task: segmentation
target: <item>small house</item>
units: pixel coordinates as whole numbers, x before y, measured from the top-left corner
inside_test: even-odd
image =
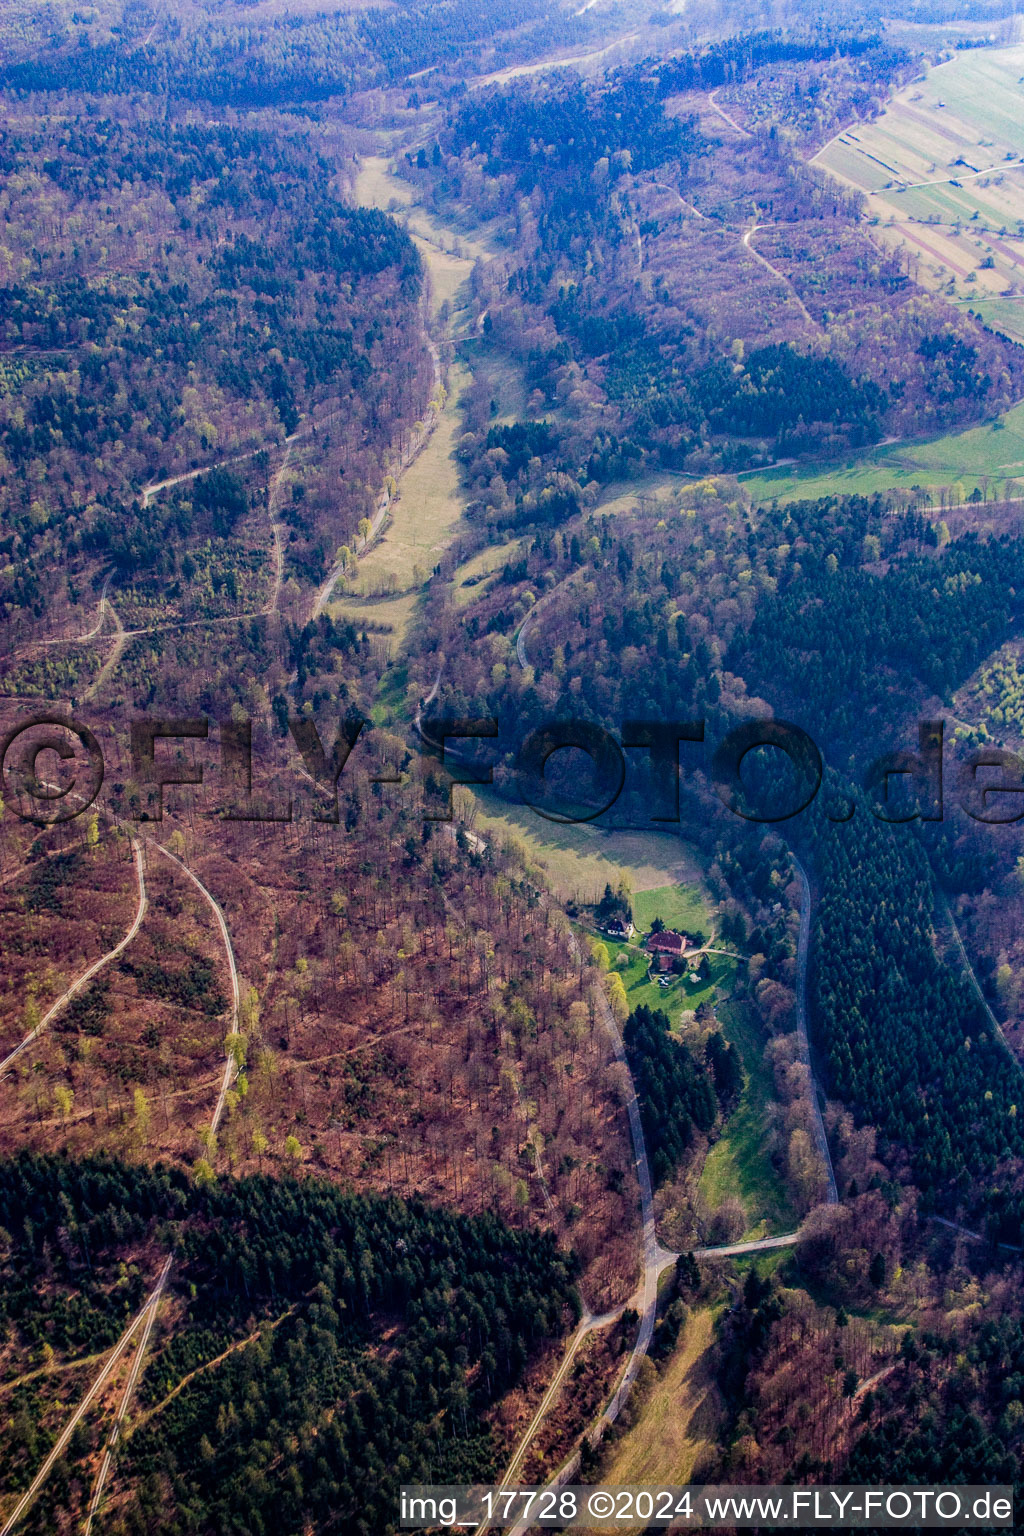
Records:
[[[653,973],[659,974],[677,969],[677,962],[681,962],[687,951],[695,947],[689,935],[664,928],[659,931],[649,934],[644,944],[650,957],[650,968]]]

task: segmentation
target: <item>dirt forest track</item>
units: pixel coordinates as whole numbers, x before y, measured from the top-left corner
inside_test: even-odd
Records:
[[[79,1425],[123,1358],[139,1328],[146,1329],[157,1309],[167,1281],[172,1261],[170,1255],[165,1261],[157,1282],[146,1301],[108,1355],[102,1367],[67,1422],[31,1483],[0,1530],[0,1536],[9,1536],[32,1503],[55,1465],[62,1457]]]
[[[213,913],[224,948],[230,976],[232,996],[229,1033],[233,1035],[238,1032],[240,1001],[240,984],[234,950],[225,918],[221,907],[207,887],[183,861],[161,844],[152,841],[148,846],[152,847],[175,865],[198,890]],[[219,1094],[210,1127],[211,1134],[216,1135],[224,1111],[227,1095],[236,1072],[235,1059],[229,1048],[226,1053],[224,1071]]]
[[[90,965],[53,1003],[37,1025],[0,1063],[0,1079],[5,1076],[19,1057],[28,1050],[35,1041],[81,990],[104,968],[121,954],[135,938],[144,919],[148,905],[142,849],[139,841],[133,838],[132,843],[138,891],[138,902],[135,917],[129,929],[117,945]]]
[[[95,1378],[71,1416],[36,1476],[0,1531],[0,1536],[8,1536],[36,1497],[82,1419],[111,1376],[136,1334],[141,1330],[140,1340],[117,1408],[93,1487],[83,1536],[88,1536],[101,1502],[116,1446],[144,1365],[146,1352],[172,1267],[173,1257],[168,1255],[154,1289],[104,1361]],[[146,914],[147,900],[142,842],[133,836],[132,843],[140,900],[133,923],[117,946],[95,962],[56,1000],[38,1026],[0,1063],[1,1078],[76,994],[135,938]],[[171,862],[197,889],[214,915],[225,953],[231,983],[230,1036],[238,1032],[241,994],[236,960],[228,926],[221,907],[209,889],[186,864],[162,844],[147,838],[144,844]],[[209,1129],[212,1138],[217,1134],[227,1104],[227,1096],[237,1071],[236,1057],[228,1044],[218,1094]]]
[[[104,1489],[113,1464],[114,1453],[143,1367],[146,1353],[172,1263],[170,1256],[164,1267],[159,1284],[151,1297],[141,1339],[118,1405],[93,1487],[87,1519],[83,1529],[83,1536],[90,1536],[93,1521],[101,1506]],[[222,909],[210,891],[185,863],[160,843],[148,840],[147,845],[161,854],[180,870],[197,889],[214,914],[224,948],[230,974],[232,995],[229,1037],[237,1033],[239,1024],[240,986],[234,950]],[[225,1051],[225,1062],[218,1096],[209,1129],[211,1138],[216,1136],[226,1106],[227,1096],[237,1071],[236,1059],[229,1043]]]

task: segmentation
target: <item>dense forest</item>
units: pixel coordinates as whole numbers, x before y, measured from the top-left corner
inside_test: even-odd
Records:
[[[696,1133],[708,1133],[716,1118],[715,1080],[693,1056],[687,1046],[673,1039],[668,1016],[662,1011],[643,1006],[630,1014],[622,1034],[641,1109],[641,1116],[655,1180],[661,1183],[681,1161]]]
[[[559,1254],[549,1235],[515,1233],[493,1217],[467,1221],[421,1203],[351,1196],[327,1181],[246,1180],[202,1192],[173,1169],[27,1155],[0,1163],[0,1229],[4,1233],[1,1323],[5,1347],[41,1344],[51,1351],[86,1350],[111,1342],[141,1290],[141,1266],[169,1243],[177,1255],[170,1286],[182,1297],[176,1323],[161,1339],[148,1373],[144,1418],[122,1453],[124,1475],[137,1490],[110,1530],[300,1532],[310,1520],[343,1517],[347,1528],[366,1533],[392,1529],[399,1482],[495,1475],[494,1452],[482,1414],[518,1379],[535,1345],[561,1332],[579,1311],[572,1261]],[[27,1385],[4,1410],[13,1433],[4,1437],[5,1484],[22,1487],[41,1432],[30,1424],[36,1389]],[[53,1483],[58,1509],[62,1493],[74,1509],[83,1487],[75,1463],[92,1445],[87,1431]],[[48,1529],[53,1505],[39,1504],[27,1528]],[[214,1373],[202,1368],[228,1346],[232,1357]],[[117,1282],[126,1254],[132,1258],[133,1286]],[[385,1354],[378,1347],[383,1329],[392,1341]]]
[[[206,506],[180,493],[176,526],[161,529],[137,498],[143,486],[209,463],[228,445],[241,461],[295,433],[301,417],[329,406],[334,437],[356,449],[345,478],[335,475],[333,499],[347,504],[345,519],[329,544],[311,498],[288,531],[293,563],[318,575],[343,531],[351,539],[370,502],[364,482],[391,435],[394,421],[412,413],[424,393],[426,361],[410,341],[423,277],[419,254],[395,222],[376,210],[350,208],[329,190],[333,169],[301,132],[279,134],[257,125],[164,124],[125,113],[95,121],[83,111],[50,117],[44,109],[29,128],[5,133],[4,160],[32,177],[12,185],[0,322],[6,352],[26,363],[18,389],[0,394],[5,570],[0,600],[7,624],[41,614],[52,584],[53,555],[112,558],[121,575],[160,574],[169,532],[181,543],[207,535],[198,565],[209,565],[244,510],[222,477],[205,482]],[[244,586],[247,551],[236,542],[222,562]]]

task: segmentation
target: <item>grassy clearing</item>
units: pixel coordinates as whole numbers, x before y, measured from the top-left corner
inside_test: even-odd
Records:
[[[403,644],[422,589],[440,555],[453,540],[462,518],[462,501],[453,452],[461,430],[460,400],[471,379],[466,367],[457,364],[449,371],[447,403],[422,451],[402,476],[399,496],[392,504],[390,520],[381,537],[360,561],[349,592],[340,592],[329,607],[334,616],[358,622],[381,622],[392,626],[391,654]],[[414,202],[414,188],[391,173],[385,158],[365,157],[356,181],[355,196],[361,204],[393,211],[402,217],[424,258],[431,279],[431,309],[435,316],[446,302],[458,317],[465,283],[476,257],[490,254],[484,243],[441,225]]]
[[[456,804],[462,817],[481,835],[502,835],[520,843],[528,858],[544,872],[554,892],[561,900],[596,901],[609,881],[614,886],[625,876],[635,893],[678,883],[694,883],[700,880],[700,869],[689,846],[671,834],[658,832],[603,830],[589,825],[564,825],[548,822],[526,806],[504,801],[491,791],[456,791]]]
[[[747,1006],[733,1001],[718,1009],[724,1035],[741,1053],[745,1081],[739,1104],[727,1122],[723,1136],[708,1152],[698,1185],[710,1209],[716,1209],[728,1198],[739,1198],[747,1212],[749,1224],[743,1238],[750,1239],[791,1230],[797,1225],[798,1217],[782,1181],[772,1165],[765,1148],[764,1128],[774,1096],[771,1076],[764,1061],[763,1042]]]
[[[639,931],[648,931],[654,918],[660,917],[667,927],[700,935],[705,939],[710,938],[712,930],[705,898],[698,885],[673,885],[644,890],[636,894],[633,900],[634,920]]]
[[[492,404],[493,421],[497,425],[507,424],[528,415],[528,397],[523,370],[510,359],[496,354],[482,338],[472,344],[474,375],[486,384]],[[557,417],[557,412],[547,409],[543,413],[550,418]]]
[[[477,258],[485,259],[494,253],[477,235],[469,235],[439,223],[430,213],[415,202],[415,189],[391,172],[386,158],[370,156],[362,161],[355,189],[356,200],[361,204],[393,212],[407,227],[425,261],[431,280],[431,307],[435,315],[445,301],[453,308],[459,308],[460,291]]]
[[[370,633],[371,641],[391,660],[398,655],[421,600],[421,593],[416,589],[397,596],[362,602],[342,600],[329,603],[327,611],[336,619],[349,620],[358,626],[365,623],[389,626],[389,633]]]
[[[456,464],[452,456],[461,430],[458,401],[469,380],[465,370],[455,366],[450,375],[451,395],[426,445],[402,477],[399,495],[392,505],[391,518],[380,538],[359,562],[350,594],[337,596],[330,606],[334,616],[354,620],[376,620],[394,624],[397,642],[403,637],[418,592],[458,529],[463,509]],[[394,594],[393,601],[380,601]]]
[[[669,510],[677,509],[681,503],[683,489],[691,478],[680,474],[670,475],[666,473],[648,475],[632,481],[618,481],[609,483],[602,492],[595,506],[596,512],[611,514],[630,511],[642,504],[662,503]]]
[[[483,584],[480,580],[498,570],[508,562],[514,560],[522,546],[519,540],[510,543],[487,547],[460,566],[454,574],[454,601],[457,608],[469,606],[480,595]]]
[[[713,1446],[722,1407],[710,1360],[717,1310],[706,1306],[691,1313],[676,1350],[662,1368],[634,1424],[617,1443],[602,1474],[602,1482],[612,1485],[683,1485],[690,1481],[700,1455]],[[634,1528],[644,1530],[643,1521]]]
[[[820,465],[785,467],[744,477],[742,483],[756,500],[791,500],[837,494],[873,494],[898,489],[926,488],[937,502],[940,489],[949,488],[964,501],[976,487],[986,492],[989,500],[1024,494],[1024,403],[994,421],[960,432],[919,442],[890,444],[840,461],[824,470]]]
[[[876,123],[855,125],[815,157],[822,167],[865,193],[879,242],[891,249],[905,248],[917,258],[915,274],[920,281],[955,298],[990,298],[1019,289],[1024,279],[1020,241],[1024,234],[1024,169],[1014,163],[1024,157],[1024,48],[968,50],[900,91]],[[989,321],[1018,339],[1024,332],[1015,306],[997,308]]]

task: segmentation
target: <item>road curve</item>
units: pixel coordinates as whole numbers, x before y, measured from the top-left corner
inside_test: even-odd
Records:
[[[98,608],[98,616],[92,628],[86,633],[76,638],[76,643],[86,642],[96,637],[102,629],[108,600],[108,591],[113,573],[108,571],[105,577],[100,594]]]
[[[232,994],[231,1021],[230,1034],[238,1031],[240,999],[240,987],[237,967],[230,935],[222,909],[212,894],[187,865],[160,843],[153,841],[148,844],[177,866],[196,887],[212,910],[218,926],[228,962],[231,980]],[[230,1050],[226,1055],[224,1071],[220,1091],[211,1124],[211,1133],[215,1135],[224,1111],[227,1093],[235,1076],[235,1062]]]
[[[652,1341],[656,1318],[659,1274],[678,1256],[660,1247],[656,1234],[652,1184],[638,1102],[621,1035],[602,986],[598,983],[593,994],[597,1011],[609,1036],[615,1061],[620,1068],[621,1085],[628,1115],[641,1203],[642,1241],[642,1272],[640,1325],[636,1341],[613,1395],[594,1426],[600,1435],[614,1422],[627,1399]],[[536,1428],[553,1400],[586,1332],[595,1324],[594,1320],[584,1320],[578,1329],[562,1363],[517,1451],[512,1465],[519,1465],[531,1441]],[[510,1536],[520,1536],[531,1527],[528,1517],[519,1520],[511,1530]],[[579,943],[571,929],[569,935],[570,947],[576,959],[582,959]]]
[[[751,244],[753,236],[758,230],[769,226],[755,222],[745,233],[742,239],[742,245],[754,259],[778,281],[786,287],[807,323],[815,330],[821,331],[822,327],[813,317],[789,277],[771,262]]]
[[[753,137],[752,133],[737,122],[716,100],[718,87],[710,92],[707,99],[709,104],[719,117],[741,136],[749,138]]]
[[[517,659],[520,666],[525,669],[529,664],[525,648],[525,632],[534,622],[539,612],[548,602],[577,572],[571,572],[568,576],[544,593],[531,606],[524,617],[516,636],[515,645]]]
[[[698,1248],[693,1251],[695,1257],[720,1257],[741,1256],[747,1254],[792,1246],[799,1240],[800,1234],[798,1230],[790,1233],[719,1246]]]
[[[12,1065],[32,1044],[62,1010],[88,983],[100,970],[122,953],[138,933],[147,909],[147,897],[141,847],[134,837],[132,841],[138,889],[138,907],[131,927],[115,947],[97,960],[53,1003],[36,1027],[25,1037],[23,1041],[0,1062],[0,1080],[6,1075]]]

